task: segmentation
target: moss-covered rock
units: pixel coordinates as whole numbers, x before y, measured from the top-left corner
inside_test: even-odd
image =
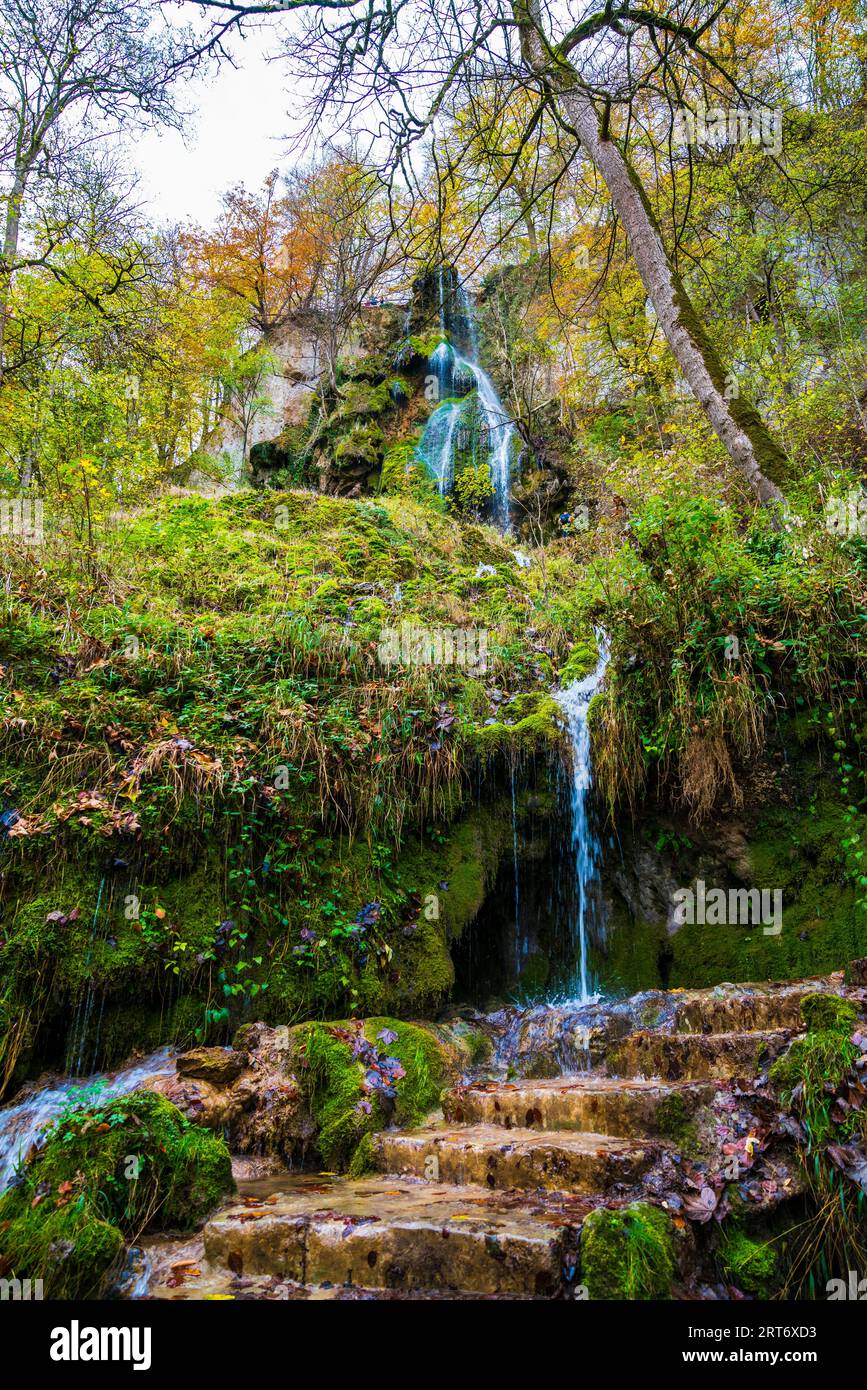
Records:
[[[853,1001],[834,994],[823,992],[816,992],[807,995],[801,1000],[800,1013],[809,1032],[832,1031],[848,1034],[853,1029],[858,1017],[857,1007]]]
[[[380,478],[380,487],[383,492],[409,495],[416,498],[433,500],[436,495],[436,489],[429,472],[418,454],[414,444],[407,442],[399,442],[388,449],[383,460]]]
[[[779,1259],[777,1251],[771,1242],[754,1239],[738,1226],[730,1224],[726,1226],[720,1251],[720,1258],[726,1281],[754,1297],[765,1299],[771,1297],[775,1287]]]
[[[455,1070],[455,1056],[437,1036],[425,1027],[387,1018],[369,1018],[362,1022],[301,1025],[293,1031],[293,1047],[300,1063],[297,1073],[304,1088],[310,1112],[317,1128],[316,1146],[328,1168],[347,1169],[358,1176],[371,1162],[370,1133],[394,1122],[410,1127],[418,1126],[432,1109],[438,1106],[443,1086]]]
[[[582,1227],[580,1247],[580,1281],[586,1287],[590,1300],[654,1300],[671,1298],[675,1272],[675,1257],[671,1220],[663,1210],[648,1203],[639,1202],[622,1209],[599,1208],[589,1214]]]
[[[0,1199],[0,1262],[12,1278],[42,1278],[47,1297],[94,1297],[104,1293],[117,1271],[126,1244],[148,1229],[194,1228],[234,1186],[229,1152],[223,1140],[188,1122],[171,1102],[151,1092],[136,1092],[101,1106],[90,1100],[60,1116],[49,1130],[43,1147],[28,1160],[14,1185]]]
[[[503,711],[503,717],[478,727],[467,736],[479,756],[485,758],[504,755],[519,757],[552,750],[564,746],[564,729],[562,709],[552,697],[540,693],[515,697]]]

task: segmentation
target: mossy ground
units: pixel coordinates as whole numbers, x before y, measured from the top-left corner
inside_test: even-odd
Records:
[[[166,1098],[142,1091],[101,1105],[93,1096],[75,1103],[51,1126],[43,1146],[21,1170],[17,1184],[0,1197],[0,1265],[10,1277],[42,1279],[48,1298],[103,1296],[119,1266],[126,1243],[135,1240],[145,1229],[188,1229],[198,1224],[233,1187],[230,1156],[223,1140],[188,1122]]]

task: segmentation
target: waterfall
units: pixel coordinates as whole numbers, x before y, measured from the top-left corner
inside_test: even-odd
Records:
[[[507,532],[510,522],[510,478],[514,436],[514,426],[500,400],[493,382],[478,362],[478,341],[472,310],[463,287],[453,286],[447,290],[444,271],[441,267],[438,273],[439,318],[443,339],[429,359],[432,374],[436,376],[440,403],[429,418],[418,446],[418,453],[433,476],[441,495],[449,495],[454,487],[456,453],[470,451],[473,463],[483,456],[487,459],[493,490],[495,520],[502,530]]]
[[[12,1182],[16,1169],[50,1123],[60,1114],[78,1102],[96,1105],[138,1089],[149,1077],[172,1074],[174,1065],[168,1048],[163,1048],[143,1059],[138,1060],[110,1075],[99,1074],[76,1082],[66,1078],[54,1078],[41,1088],[30,1092],[23,1100],[0,1109],[0,1193]]]
[[[571,747],[571,783],[570,790],[571,836],[574,900],[570,928],[579,953],[578,998],[586,1003],[593,995],[588,969],[588,944],[592,910],[591,887],[597,875],[600,852],[600,844],[592,824],[590,812],[592,780],[591,743],[588,718],[589,703],[600,687],[609,659],[609,649],[603,633],[596,632],[599,655],[595,670],[554,695],[566,718]]]

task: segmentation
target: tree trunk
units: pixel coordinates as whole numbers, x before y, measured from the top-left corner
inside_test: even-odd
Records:
[[[6,221],[3,243],[3,263],[0,269],[0,388],[4,378],[6,329],[8,320],[13,270],[18,251],[21,211],[26,175],[19,170],[16,174],[7,200]]]
[[[586,152],[603,179],[625,231],[644,289],[681,371],[718,437],[758,498],[766,505],[784,501],[780,486],[789,474],[787,458],[752,404],[740,396],[736,379],[725,374],[720,360],[667,253],[660,228],[636,173],[611,137],[603,138],[596,106],[579,85],[579,76],[572,64],[559,56],[552,66],[552,50],[543,33],[539,0],[513,0],[514,12],[521,31],[522,54],[530,69],[556,87],[562,108]]]
[[[672,352],[685,379],[730,456],[762,503],[780,502],[784,499],[780,487],[788,473],[787,459],[751,403],[740,396],[734,376],[726,377],[720,360],[665,249],[661,232],[637,175],[612,139],[602,139],[596,107],[580,93],[566,92],[562,104],[581,139],[582,145],[604,180],[629,241],[631,252],[646,292]]]

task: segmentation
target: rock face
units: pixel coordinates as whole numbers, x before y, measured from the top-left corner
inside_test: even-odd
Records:
[[[199,1047],[176,1058],[176,1075],[156,1079],[151,1087],[171,1100],[190,1120],[225,1134],[233,1153],[282,1156],[285,1160],[303,1159],[316,1130],[303,1101],[302,1090],[290,1068],[291,1057],[286,1048],[286,1031],[254,1024],[248,1049]]]
[[[277,364],[276,371],[265,376],[261,384],[262,405],[250,424],[246,439],[247,456],[255,466],[253,451],[274,441],[287,429],[304,425],[308,418],[325,369],[321,347],[325,329],[315,314],[308,314],[280,329],[268,344]],[[380,350],[383,343],[394,336],[396,323],[402,322],[403,308],[395,304],[364,308],[358,325],[342,350],[341,360],[352,363]],[[207,445],[208,453],[228,455],[238,476],[243,474],[246,461],[243,456],[244,434],[239,422],[230,416],[213,431]],[[267,452],[262,458],[262,466],[267,473]],[[264,472],[257,481],[264,481]],[[274,458],[280,454],[278,445]]]
[[[759,1073],[803,1027],[799,1009],[806,996],[843,996],[863,1011],[865,989],[845,984],[841,975],[779,986],[729,985],[713,990],[647,994],[611,1007],[606,1029],[600,1005],[578,1007],[505,1013],[487,1021],[499,1043],[489,1074],[447,1088],[442,1111],[421,1128],[385,1130],[370,1137],[369,1160],[381,1175],[339,1179],[334,1174],[273,1177],[241,1186],[242,1199],[211,1218],[179,1294],[167,1255],[157,1258],[150,1292],[156,1297],[398,1297],[577,1298],[742,1297],[735,1281],[720,1284],[714,1230],[737,1207],[740,1234],[804,1191],[791,1131]],[[584,1072],[559,1070],[580,1029],[595,1036],[595,1063],[587,1053]],[[545,1052],[556,1074],[545,1080],[520,1079]],[[211,1060],[194,1057],[185,1070],[212,1071]],[[564,1050],[558,1027],[571,1041]]]

